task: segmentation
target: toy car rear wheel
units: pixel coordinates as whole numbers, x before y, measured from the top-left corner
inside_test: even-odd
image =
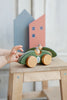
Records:
[[[46,54],[42,56],[42,63],[45,65],[49,65],[51,63],[52,57],[48,54]]]
[[[37,58],[33,56],[29,56],[26,61],[26,65],[31,68],[35,67],[37,63]]]

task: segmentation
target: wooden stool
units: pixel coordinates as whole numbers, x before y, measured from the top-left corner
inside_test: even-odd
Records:
[[[31,99],[31,98],[33,99],[43,97],[47,97],[48,100],[67,100],[67,64],[58,58],[57,57],[52,59],[52,63],[50,65],[46,66],[42,65],[38,65],[34,68],[27,68],[26,66],[16,63],[14,63],[10,64],[10,68],[9,81],[8,97],[8,100],[16,100],[29,99],[27,98]],[[42,91],[36,92],[35,90],[34,92],[28,93],[23,94],[22,92],[22,88],[23,82],[35,82],[37,81],[42,81],[42,87],[43,87]],[[49,88],[48,85],[48,80],[59,80],[60,82],[60,87],[53,87]]]

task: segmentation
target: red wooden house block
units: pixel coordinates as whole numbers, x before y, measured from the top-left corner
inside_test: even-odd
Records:
[[[43,46],[45,46],[45,15],[42,16],[36,20],[29,24],[29,48],[36,47],[40,44]]]

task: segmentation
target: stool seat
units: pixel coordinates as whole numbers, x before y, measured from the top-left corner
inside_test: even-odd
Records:
[[[40,65],[42,64],[35,66],[37,67],[31,68],[29,68],[26,66],[15,62],[10,64],[10,72],[12,73],[19,72],[23,72],[21,73],[26,72],[35,72],[46,71],[50,71],[54,70],[55,71],[60,70],[67,69],[67,63],[66,63],[62,60],[57,57],[55,57],[54,59],[53,57],[51,64],[46,66],[44,65]]]
[[[57,57],[53,58],[52,57],[52,61],[51,64],[46,66],[44,65],[39,64],[35,67],[33,68],[29,68],[26,66],[18,63],[14,63],[16,62],[10,64],[9,80],[8,96],[8,100],[19,100],[26,99],[28,100],[28,98],[30,99],[34,99],[38,98],[38,99],[42,97],[43,98],[47,98],[49,100],[67,100],[67,63],[66,63]],[[42,83],[42,91],[34,91],[30,93],[24,93],[24,94],[22,93],[23,85],[24,82],[38,82],[36,81],[41,81]],[[54,88],[56,87],[51,88],[53,87],[49,88],[48,85],[48,81],[50,80],[59,80],[60,86],[61,87],[59,87]]]

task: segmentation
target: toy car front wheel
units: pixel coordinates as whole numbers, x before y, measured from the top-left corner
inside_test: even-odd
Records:
[[[37,62],[37,58],[33,56],[29,56],[26,61],[26,65],[31,68],[36,66]]]
[[[42,56],[42,63],[45,65],[49,65],[51,63],[52,57],[48,54],[46,54]]]

